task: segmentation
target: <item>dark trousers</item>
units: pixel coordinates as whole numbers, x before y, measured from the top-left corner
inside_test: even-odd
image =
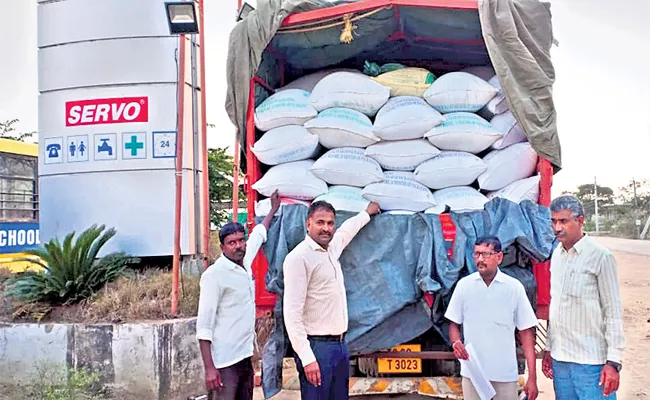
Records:
[[[317,387],[314,386],[307,380],[301,360],[296,356],[296,364],[299,374],[302,400],[343,400],[348,399],[349,383],[349,360],[350,356],[346,342],[326,341],[309,338],[311,348],[319,365],[321,377],[321,386]]]
[[[251,358],[247,358],[231,366],[219,369],[222,381],[224,386],[220,389],[216,390],[210,399],[213,400],[252,400],[254,387],[254,372]]]

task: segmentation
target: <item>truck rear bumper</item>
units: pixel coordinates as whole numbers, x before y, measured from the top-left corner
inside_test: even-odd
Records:
[[[350,396],[368,395],[377,394],[416,394],[444,399],[463,399],[461,378],[443,377],[420,377],[416,378],[350,378]]]
[[[444,377],[391,378],[359,378],[351,377],[349,385],[350,389],[349,394],[351,396],[391,394],[417,394],[445,399],[462,399],[462,387],[460,378]],[[300,385],[299,378],[294,375],[283,381],[283,390],[300,390]]]
[[[349,384],[349,396],[387,395],[392,394],[416,394],[441,399],[449,399],[462,400],[463,396],[461,378],[453,377],[424,377],[402,378],[361,378],[351,377]],[[300,390],[300,384],[298,376],[293,375],[284,379],[283,386],[283,390]],[[521,390],[525,382],[526,377],[521,375],[518,382]]]

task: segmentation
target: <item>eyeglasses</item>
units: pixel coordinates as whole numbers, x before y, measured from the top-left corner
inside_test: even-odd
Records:
[[[475,259],[478,259],[482,257],[484,259],[489,259],[494,255],[499,253],[497,252],[492,252],[486,251],[488,252],[474,252],[474,254],[473,255]]]

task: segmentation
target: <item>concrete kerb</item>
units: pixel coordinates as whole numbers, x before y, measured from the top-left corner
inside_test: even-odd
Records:
[[[16,387],[33,385],[39,366],[48,365],[65,370],[87,367],[99,373],[101,381],[115,393],[122,393],[128,397],[165,400],[184,398],[202,393],[204,387],[202,362],[195,336],[196,328],[196,318],[120,324],[0,324],[0,386]]]

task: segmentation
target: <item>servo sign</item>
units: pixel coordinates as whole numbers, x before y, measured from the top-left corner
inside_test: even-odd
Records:
[[[66,126],[70,127],[75,126],[106,124],[131,123],[140,122],[148,122],[148,97],[126,97],[122,98],[113,98],[75,101],[66,102]]]

